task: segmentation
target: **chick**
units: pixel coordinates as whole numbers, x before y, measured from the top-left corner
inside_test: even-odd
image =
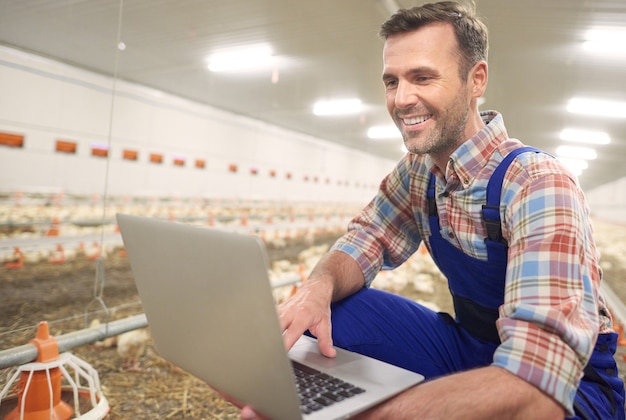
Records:
[[[139,359],[143,354],[150,336],[148,330],[144,328],[131,331],[121,334],[117,338],[117,352],[122,358],[122,368],[128,370],[132,370],[136,371],[140,370],[139,365]]]
[[[103,340],[95,342],[93,345],[97,348],[109,348],[113,347],[117,345],[117,336],[112,336],[114,337],[108,337]],[[97,318],[92,320],[90,324],[90,328],[96,328],[100,326],[101,322]]]

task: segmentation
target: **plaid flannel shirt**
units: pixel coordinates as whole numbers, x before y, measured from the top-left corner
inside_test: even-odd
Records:
[[[599,256],[593,239],[588,206],[576,178],[555,159],[543,153],[527,153],[519,156],[510,166],[505,177],[500,209],[503,235],[509,246],[504,299],[497,324],[501,342],[494,355],[493,364],[506,369],[552,396],[571,412],[576,391],[584,367],[592,352],[598,333],[611,331],[611,320],[600,293],[601,272],[598,262]],[[348,226],[348,232],[331,248],[351,255],[360,265],[368,287],[380,269],[394,269],[411,256],[423,241],[428,248],[429,229],[426,190],[429,173],[436,174],[436,198],[442,236],[468,255],[484,260],[488,258],[484,241],[487,234],[481,215],[481,207],[485,200],[487,183],[493,171],[508,152],[523,145],[520,141],[509,138],[501,115],[494,111],[481,113],[487,126],[452,153],[445,172],[438,169],[427,155],[407,154],[383,180],[377,195]]]

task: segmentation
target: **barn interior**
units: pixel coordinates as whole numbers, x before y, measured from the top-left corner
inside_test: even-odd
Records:
[[[381,79],[383,42],[378,35],[379,25],[397,10],[421,3],[411,0],[357,0],[298,2],[287,0],[172,1],[132,0],[0,0],[0,296],[0,393],[19,364],[30,362],[31,344],[41,321],[47,321],[52,336],[85,335],[68,348],[98,371],[102,397],[106,397],[109,418],[239,418],[239,412],[203,382],[161,359],[145,331],[147,327],[114,214],[122,212],[258,235],[267,246],[274,297],[278,303],[294,292],[321,256],[345,230],[352,217],[375,195],[380,181],[407,151],[387,112]],[[489,84],[479,109],[502,112],[510,135],[559,158],[575,174],[587,198],[601,258],[606,293],[618,325],[626,323],[626,257],[626,80],[626,4],[621,0],[475,0],[477,11],[490,29]],[[398,270],[380,273],[374,286],[399,293],[442,311],[453,312],[446,282],[427,255],[420,251]],[[626,351],[622,345],[616,355],[623,379],[626,373]],[[14,409],[16,400],[0,401],[0,419]],[[119,342],[124,333],[136,333],[137,349]],[[242,56],[236,67],[220,66],[217,58]],[[335,102],[341,112],[328,112],[318,107]],[[92,340],[83,332],[98,329],[102,339]],[[117,335],[107,330],[109,324],[121,329]]]

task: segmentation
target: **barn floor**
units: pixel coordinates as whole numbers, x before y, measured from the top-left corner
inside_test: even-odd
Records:
[[[111,408],[109,419],[239,419],[239,411],[212,391],[205,383],[174,367],[159,357],[150,343],[140,362],[140,371],[122,370],[120,357],[115,348],[97,348],[91,345],[75,348],[72,352],[90,364],[98,371],[104,394]],[[85,310],[95,311],[101,308],[94,295],[95,262],[81,257],[72,262],[59,265],[46,264],[28,265],[18,270],[0,269],[0,294],[3,298],[0,307],[0,350],[24,344],[34,337],[36,324],[43,320],[49,321],[51,335],[58,335],[85,328]],[[110,319],[119,319],[142,312],[126,257],[116,251],[108,256],[105,263],[106,273],[102,299],[108,308],[117,308]],[[423,299],[435,303],[443,310],[451,310],[447,288],[444,283],[436,284],[434,293],[423,295],[408,287],[400,293],[415,299]],[[622,300],[626,300],[622,279],[626,278],[626,269],[617,258],[607,256],[611,269],[605,271],[607,280]],[[294,241],[285,248],[275,249],[269,248],[270,260],[287,259],[294,261],[300,251],[308,247],[303,243]],[[626,375],[626,363],[623,359],[626,349],[620,346],[617,359],[620,364],[622,378]],[[5,371],[0,371],[0,387],[8,379]],[[8,408],[6,403],[0,409],[0,419]],[[332,242],[332,238],[318,238],[318,242]]]

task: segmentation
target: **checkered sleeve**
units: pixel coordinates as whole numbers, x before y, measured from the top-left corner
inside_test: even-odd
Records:
[[[599,319],[596,294],[599,286],[601,274],[597,264],[598,254],[593,243],[589,221],[589,212],[582,193],[575,180],[554,160],[545,162],[543,157],[533,154],[528,163],[518,165],[507,174],[509,185],[503,198],[503,230],[509,238],[509,252],[504,303],[501,307],[498,325],[501,343],[494,356],[494,364],[504,368],[537,387],[560,402],[571,416],[576,391],[585,365],[590,357],[599,330]]]
[[[411,179],[414,168],[414,161],[408,156],[399,162],[392,172],[382,180],[378,193],[369,203],[358,216],[350,221],[346,234],[333,245],[332,250],[338,250],[347,253],[358,263],[362,270],[368,287],[381,269],[391,269],[400,265],[412,255],[420,244],[420,237],[412,210],[411,201]]]

